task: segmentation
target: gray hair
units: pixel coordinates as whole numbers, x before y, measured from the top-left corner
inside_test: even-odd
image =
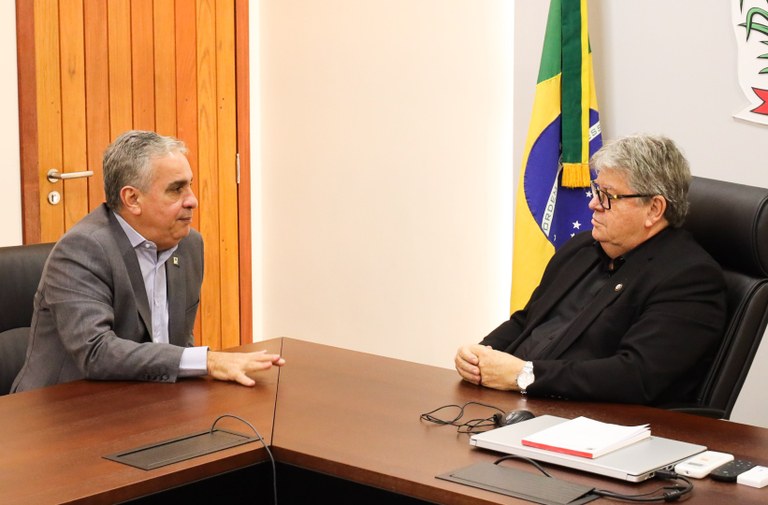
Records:
[[[681,227],[688,212],[689,205],[687,195],[691,179],[689,163],[673,141],[666,137],[640,134],[625,137],[606,143],[591,159],[590,164],[597,174],[604,169],[609,169],[624,173],[631,190],[637,193],[663,196],[667,202],[665,216],[671,227]]]
[[[174,153],[187,154],[187,148],[183,142],[173,137],[163,136],[151,131],[130,130],[117,137],[112,144],[108,146],[103,155],[103,168],[104,186],[107,206],[114,211],[120,210],[122,204],[119,193],[124,186],[132,186],[142,191],[147,191],[152,181],[152,163],[154,159]]]

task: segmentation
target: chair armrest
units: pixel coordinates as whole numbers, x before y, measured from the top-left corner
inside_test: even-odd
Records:
[[[717,419],[727,419],[727,418],[723,409],[709,407],[695,406],[680,406],[668,408],[668,410],[702,416]]]

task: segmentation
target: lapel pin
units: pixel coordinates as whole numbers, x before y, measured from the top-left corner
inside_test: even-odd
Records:
[[[624,289],[622,288],[624,287],[622,283],[618,283],[614,288],[615,293],[616,292],[619,292]]]
[[[173,265],[177,267],[181,266],[180,265],[179,259],[177,256],[173,256],[172,259]]]

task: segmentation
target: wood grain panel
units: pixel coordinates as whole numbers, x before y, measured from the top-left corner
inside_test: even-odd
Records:
[[[60,169],[63,173],[87,170],[86,138],[85,56],[83,18],[83,6],[81,2],[63,1],[59,6],[60,26],[61,82],[62,112],[63,163]],[[58,182],[54,185],[61,186],[64,196],[62,203],[64,207],[65,229],[68,229],[88,213],[88,178],[80,178]]]
[[[175,10],[176,84],[177,136],[186,143],[188,150],[188,157],[193,173],[193,191],[199,196],[199,183],[200,179],[199,168],[197,117],[197,88],[196,7],[195,2],[175,2]],[[202,309],[198,311],[194,329],[195,345],[202,345]],[[193,214],[193,228],[200,230],[200,208]]]
[[[143,130],[155,130],[155,75],[153,27],[153,9],[152,0],[131,0],[131,40],[133,101],[133,128]]]
[[[107,3],[101,0],[84,0],[85,76],[86,104],[87,166],[94,174],[89,181],[89,210],[93,209],[102,203],[105,199],[103,184],[102,158],[104,150],[111,141],[110,135],[108,43],[107,28]]]
[[[248,0],[235,0],[235,32],[237,115],[237,145],[240,169],[240,181],[238,187],[239,254],[240,272],[239,276],[240,294],[240,343],[245,344],[253,341],[253,317],[251,231],[251,178],[250,174],[251,158],[250,139],[249,46],[249,8]]]
[[[155,124],[156,131],[163,135],[177,136],[176,125],[177,112],[176,105],[176,46],[174,0],[155,0],[153,5],[154,31],[154,48]]]
[[[37,0],[17,4],[17,37],[19,50],[20,116],[25,242],[54,241],[84,215],[104,201],[102,163],[103,151],[116,136],[132,128],[152,129],[182,139],[189,148],[188,157],[194,174],[193,188],[201,203],[192,223],[204,236],[206,269],[199,315],[195,328],[196,342],[216,349],[250,341],[250,265],[239,264],[241,253],[250,262],[250,215],[239,220],[238,212],[250,213],[250,188],[241,191],[236,182],[238,149],[246,150],[245,171],[240,172],[248,183],[248,135],[247,67],[247,48],[247,0],[229,0]],[[49,167],[68,172],[90,169],[96,173],[88,182],[76,180],[51,184],[44,177]],[[66,188],[62,205],[48,205],[46,198],[50,190]],[[245,34],[241,53],[236,53],[238,32]],[[238,109],[238,94],[247,98]]]
[[[36,65],[37,69],[37,101],[39,136],[38,151],[38,178],[40,190],[40,212],[42,222],[49,224],[41,230],[41,238],[43,242],[55,241],[64,231],[64,218],[63,205],[50,205],[47,200],[47,195],[52,191],[62,192],[61,183],[53,184],[47,181],[46,174],[48,168],[62,168],[61,101],[59,47],[58,2],[54,0],[35,0],[35,18],[37,22],[35,29]]]
[[[202,309],[202,330],[204,343],[215,349],[221,348],[221,301],[219,297],[221,286],[220,250],[219,241],[219,189],[217,145],[216,82],[216,42],[215,7],[213,2],[208,0],[198,0],[196,13],[197,23],[197,67],[199,166],[200,180],[198,197],[200,201],[200,230],[206,240],[205,259],[206,270],[202,293],[204,303]]]
[[[230,0],[216,0],[216,57],[217,101],[219,192],[227,197],[219,199],[220,214],[219,227],[219,238],[221,274],[221,345],[226,348],[240,345],[239,310],[239,283],[231,281],[239,279],[238,259],[237,182],[237,144],[235,65],[235,36],[234,3]]]
[[[120,85],[132,82],[131,64],[132,60],[131,49],[131,10],[129,0],[110,0],[107,5],[108,18],[109,62],[110,133],[110,138],[113,139],[125,131],[133,128],[133,109],[132,104],[133,96],[131,86]]]
[[[20,159],[21,165],[21,193],[23,229],[23,242],[27,244],[40,242],[41,231],[40,210],[40,194],[38,168],[38,123],[36,71],[35,26],[35,6],[33,2],[16,2],[16,8],[19,110]]]

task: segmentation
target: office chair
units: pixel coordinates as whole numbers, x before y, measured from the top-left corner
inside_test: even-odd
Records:
[[[722,342],[697,398],[697,406],[672,406],[672,409],[722,419],[728,419],[743,385],[768,323],[768,189],[698,177],[694,177],[689,190],[690,212],[683,227],[691,232],[696,239],[723,268],[727,292],[727,323]]]
[[[24,363],[32,316],[34,295],[40,280],[45,262],[53,246],[51,243],[20,246],[0,247],[0,395],[8,394],[14,380]]]

